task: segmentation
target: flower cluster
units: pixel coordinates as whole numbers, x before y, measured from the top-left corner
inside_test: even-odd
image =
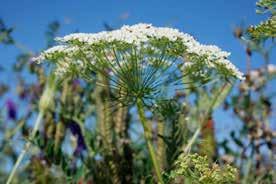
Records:
[[[175,169],[171,172],[170,177],[170,178],[174,180],[175,179],[182,176],[186,179],[192,183],[206,184],[221,183],[234,183],[236,178],[237,173],[237,169],[234,168],[229,165],[226,165],[223,167],[218,166],[220,165],[214,164],[211,167],[208,160],[206,156],[201,156],[197,154],[189,154],[187,155],[180,155],[176,163]]]
[[[227,58],[230,54],[213,45],[203,45],[198,42],[191,36],[176,29],[164,27],[155,27],[149,24],[144,24],[140,23],[132,26],[125,25],[120,29],[109,32],[105,31],[93,34],[91,33],[76,33],[68,35],[62,38],[56,38],[62,44],[44,51],[40,56],[34,59],[38,61],[47,60],[53,60],[58,63],[58,72],[63,73],[69,70],[72,64],[75,68],[81,65],[81,69],[84,66],[94,64],[103,58],[101,54],[104,53],[105,59],[109,59],[110,54],[114,48],[123,52],[135,49],[138,54],[146,55],[148,56],[142,56],[141,63],[150,58],[149,55],[160,56],[165,55],[169,56],[165,60],[169,62],[168,58],[175,57],[178,59],[184,59],[185,63],[182,68],[185,71],[193,70],[193,68],[197,68],[198,71],[190,72],[195,74],[207,69],[215,69],[218,73],[228,77],[230,76],[240,79],[244,79],[243,75]],[[119,64],[114,61],[116,57],[114,53],[110,63],[118,65]],[[119,58],[120,62],[126,61],[130,58]],[[85,60],[81,57],[79,56],[85,56]],[[85,63],[86,60],[90,63]]]

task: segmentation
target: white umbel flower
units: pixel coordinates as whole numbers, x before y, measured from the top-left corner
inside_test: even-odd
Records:
[[[164,27],[155,27],[150,24],[139,23],[131,26],[125,25],[118,30],[110,31],[109,32],[105,31],[97,33],[78,33],[70,34],[61,38],[57,38],[56,40],[63,44],[62,45],[51,48],[45,51],[36,59],[39,61],[46,59],[48,55],[49,56],[61,52],[68,56],[73,55],[80,50],[85,50],[85,49],[97,44],[104,43],[107,45],[111,44],[114,42],[119,42],[123,43],[130,44],[138,49],[143,48],[147,46],[152,47],[149,43],[153,40],[160,40],[165,39],[172,43],[181,43],[181,45],[184,49],[183,52],[185,52],[177,57],[191,58],[189,60],[190,63],[184,64],[184,69],[187,64],[190,67],[197,64],[197,58],[201,58],[201,63],[204,58],[205,67],[210,68],[221,70],[223,74],[236,77],[241,80],[244,79],[243,75],[227,58],[229,57],[230,53],[223,51],[216,46],[212,45],[205,45],[201,44],[194,39],[190,34],[183,33],[176,29]],[[87,55],[89,54],[91,59],[93,53],[90,51],[85,53]]]
[[[59,53],[68,55],[72,55],[73,54],[79,50],[78,47],[74,47],[66,45],[59,45],[52,47],[44,51],[37,57],[33,58],[34,61],[40,62],[47,59],[48,56],[52,56],[53,54],[57,54]]]

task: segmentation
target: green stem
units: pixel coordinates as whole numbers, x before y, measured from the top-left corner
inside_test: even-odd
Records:
[[[209,117],[209,116],[213,110],[216,103],[220,96],[221,95],[225,92],[224,91],[226,88],[228,84],[229,83],[225,83],[222,87],[222,89],[218,91],[213,100],[212,100],[210,105],[204,117],[202,122],[197,129],[193,135],[193,136],[189,141],[187,145],[184,149],[184,153],[187,154],[190,152],[192,146],[198,137],[204,124],[205,124]]]
[[[6,184],[10,184],[18,168],[26,153],[29,149],[31,145],[31,142],[30,141],[26,143],[25,147],[24,147],[16,161],[16,162],[12,170],[6,183]],[[39,112],[38,116],[36,120],[35,124],[30,137],[30,140],[33,140],[35,136],[37,131],[38,131],[40,124],[44,114],[43,112]]]
[[[187,145],[184,149],[184,153],[187,154],[190,152],[192,146],[198,137],[201,130],[201,126],[199,126],[193,135],[193,136],[189,141]]]
[[[145,138],[149,153],[154,167],[155,173],[157,177],[158,181],[158,183],[164,184],[161,173],[159,164],[157,160],[154,148],[151,142],[152,135],[151,130],[152,129],[148,126],[147,121],[144,114],[143,105],[142,100],[138,99],[137,101],[137,105],[139,117],[142,124],[143,125],[144,133]]]
[[[46,87],[44,90],[39,102],[39,112],[36,120],[34,124],[34,127],[32,131],[30,137],[29,135],[29,140],[32,140],[34,139],[37,132],[40,126],[45,111],[49,106],[51,102],[54,93],[55,87],[55,81],[56,83],[55,76],[52,74],[51,74],[48,79]],[[12,181],[17,170],[25,155],[31,146],[31,142],[29,141],[25,144],[25,145],[23,149],[17,159],[10,174],[6,183],[6,184],[10,184]]]

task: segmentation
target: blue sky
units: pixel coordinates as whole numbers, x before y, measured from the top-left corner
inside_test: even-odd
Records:
[[[7,24],[15,28],[14,36],[17,41],[34,51],[38,51],[45,46],[44,32],[49,22],[56,20],[60,21],[62,24],[60,35],[68,34],[77,30],[81,32],[94,32],[103,30],[103,21],[107,22],[117,27],[123,24],[132,24],[140,22],[151,23],[157,26],[168,26],[175,27],[194,36],[202,43],[215,44],[228,51],[232,52],[231,60],[243,70],[244,68],[245,55],[242,51],[243,47],[233,37],[232,33],[235,25],[244,24],[256,24],[265,17],[255,14],[255,0],[195,0],[191,1],[183,0],[105,0],[98,1],[92,0],[31,0],[1,0],[0,13],[0,17],[4,19]],[[14,62],[14,57],[17,51],[15,49],[4,47],[0,47],[0,55],[1,63],[8,64]]]
[[[4,20],[6,24],[15,28],[13,35],[17,41],[33,51],[40,51],[45,45],[45,31],[49,22],[56,20],[61,22],[61,27],[60,36],[73,32],[77,30],[81,32],[95,32],[103,30],[103,22],[107,22],[114,26],[118,27],[124,24],[133,24],[141,22],[150,23],[156,26],[168,26],[177,28],[185,32],[192,34],[199,42],[207,44],[215,44],[223,49],[232,53],[231,60],[235,64],[243,71],[245,71],[245,56],[243,46],[234,38],[232,33],[235,26],[243,24],[245,25],[256,24],[265,18],[264,16],[255,14],[256,5],[255,7],[256,0],[156,0],[102,0],[98,1],[94,0],[14,0],[0,0],[0,17]],[[0,46],[0,62],[6,69],[15,61],[15,57],[20,51],[16,48],[4,46]],[[260,56],[254,55],[252,62],[254,66],[258,66],[262,61]],[[1,80],[17,80],[12,76],[0,74]],[[231,118],[225,118],[220,114],[217,118],[231,123]],[[217,127],[224,130],[227,126]],[[272,57],[275,61],[275,53]]]

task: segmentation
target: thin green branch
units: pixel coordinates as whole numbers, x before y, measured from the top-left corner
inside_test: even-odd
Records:
[[[16,161],[15,165],[14,165],[12,170],[6,183],[6,184],[10,184],[13,179],[14,176],[18,168],[24,157],[26,153],[29,149],[31,145],[31,141],[27,142],[20,154]],[[36,133],[38,130],[41,123],[41,121],[43,117],[44,113],[42,112],[39,113],[37,118],[33,129],[30,137],[30,140],[33,140],[36,134]]]
[[[39,102],[39,112],[36,120],[34,124],[34,127],[32,131],[30,136],[29,137],[29,141],[25,145],[23,149],[17,159],[10,174],[6,183],[6,184],[10,184],[12,181],[18,168],[24,157],[27,152],[31,146],[31,142],[30,141],[33,140],[34,139],[42,121],[43,116],[45,111],[48,107],[49,106],[53,96],[55,88],[55,79],[54,75],[50,75],[49,78],[48,82],[45,89]]]
[[[202,123],[201,123],[193,135],[193,136],[189,141],[187,145],[184,149],[184,153],[187,154],[190,152],[192,146],[200,134],[201,130],[203,126],[206,122],[208,120],[209,116],[211,113],[218,100],[221,95],[224,95],[224,90],[227,89],[227,85],[232,85],[228,83],[225,83],[222,87],[222,89],[218,91],[215,95],[215,96],[210,105],[205,115],[204,116]]]

